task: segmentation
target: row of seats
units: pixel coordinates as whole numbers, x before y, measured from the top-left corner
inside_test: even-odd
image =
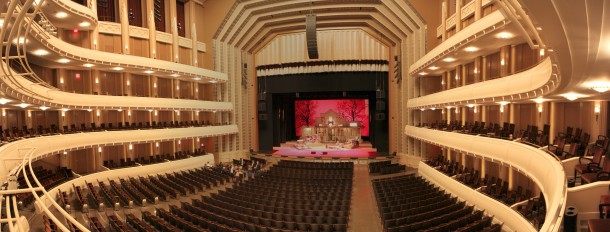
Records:
[[[40,183],[45,189],[49,189],[59,185],[69,180],[74,176],[72,170],[65,167],[59,167],[54,171],[46,169],[41,166],[33,167],[34,173]],[[26,193],[22,193],[16,194],[17,200],[23,204],[23,206],[26,206],[33,202],[34,198],[31,192]],[[19,188],[28,188],[27,183],[21,171],[17,177]],[[25,166],[27,177],[33,187],[37,186],[36,182],[33,180],[31,172],[29,170],[29,166]]]
[[[491,225],[491,218],[483,215],[482,211],[474,210],[474,206],[467,206],[465,202],[458,202],[456,198],[444,193],[420,177],[413,175],[398,176],[400,177],[373,179],[373,187],[384,226],[384,230],[392,232],[399,231],[490,231],[498,232],[501,231],[501,225]]]
[[[200,148],[191,151],[190,150],[184,151],[176,151],[172,156],[170,153],[153,155],[148,156],[136,157],[134,159],[130,158],[121,158],[118,163],[112,159],[103,161],[103,166],[104,166],[110,169],[120,168],[127,167],[131,167],[139,165],[145,165],[159,163],[169,160],[170,161],[184,159],[190,157],[195,157],[205,155],[207,154],[204,149]]]
[[[200,191],[205,187],[210,188],[228,182],[232,178],[230,173],[225,172],[219,167],[205,167],[160,175],[136,178],[132,177],[125,179],[109,180],[109,186],[102,181],[98,181],[98,189],[91,183],[85,182],[90,194],[85,196],[80,186],[73,186],[77,200],[81,205],[90,204],[90,200],[97,207],[102,203],[108,203],[112,205],[119,203],[123,206],[130,206],[130,201],[139,205],[144,205],[144,199],[148,202],[154,202],[156,198],[165,201],[171,198],[176,198],[180,195],[185,195],[189,192],[195,192],[196,189]]]
[[[191,204],[184,201],[180,207],[170,207],[169,215],[164,212],[161,218],[170,224],[182,229],[194,226],[199,228],[193,230],[207,229],[213,231],[272,231],[289,230],[312,231],[346,231],[350,204],[352,178],[345,178],[353,174],[353,164],[305,163],[289,161],[280,161],[277,165],[254,179],[249,179],[241,184],[237,184],[225,191],[220,190],[217,194],[213,193],[209,196],[202,196],[201,200],[194,199]],[[330,180],[328,176],[339,177],[335,180]],[[305,194],[299,190],[311,191]]]

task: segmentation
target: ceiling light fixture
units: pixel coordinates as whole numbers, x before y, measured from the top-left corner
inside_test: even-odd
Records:
[[[420,72],[419,75],[424,76],[428,74],[429,73],[424,72]]]
[[[119,71],[123,70],[125,68],[119,67],[115,67],[113,68],[112,69],[112,70]]]
[[[469,108],[473,108],[474,106],[474,104],[469,104],[467,105]]]
[[[609,89],[610,91],[610,83],[608,82],[594,82],[589,85],[591,89],[592,89],[600,93],[603,93],[608,91]]]
[[[197,77],[195,77],[191,79],[198,81],[202,79],[203,78]]]
[[[90,68],[94,66],[94,64],[87,63],[82,65],[85,67]]]
[[[509,104],[511,102],[504,101],[499,102],[497,103],[500,104],[502,106]]]
[[[572,101],[576,100],[582,96],[580,94],[572,93],[569,93],[561,95],[568,100]]]
[[[533,99],[534,102],[538,104],[539,104],[543,103],[546,99],[541,98],[540,98]]]
[[[209,83],[217,83],[219,81],[214,80],[210,80]]]
[[[55,15],[55,17],[62,19],[67,17],[68,15],[67,13],[63,12],[57,12]]]
[[[40,106],[39,108],[44,111],[50,108],[46,106]]]
[[[3,105],[7,103],[13,101],[8,99],[2,98],[0,100],[0,104]]]
[[[35,50],[33,53],[36,55],[40,56],[44,56],[49,54],[49,52],[43,49],[38,49],[40,50]]]
[[[181,75],[177,74],[172,74],[169,76],[174,77],[178,77]]]
[[[85,21],[86,22],[82,22],[78,25],[82,27],[87,27],[91,25],[90,23]]]
[[[24,108],[28,107],[30,104],[24,103],[22,103],[18,105],[19,107]]]
[[[469,52],[474,52],[479,50],[479,48],[471,46],[470,47],[466,47],[464,50],[464,51]]]
[[[433,70],[437,70],[440,68],[436,66],[432,66],[427,69]]]
[[[17,44],[21,45],[25,43],[26,43],[26,39],[24,37],[20,37],[13,40],[14,45],[15,44]]]
[[[448,57],[442,60],[445,62],[452,62],[456,60],[457,59],[450,57]]]
[[[155,72],[151,70],[147,70],[145,71],[144,72],[144,73],[149,74],[151,74]]]
[[[501,32],[497,34],[496,37],[497,38],[504,39],[508,39],[513,37],[513,34],[512,34],[508,32]]]
[[[64,58],[60,58],[62,59],[57,60],[57,62],[65,64],[65,63],[69,63],[70,61],[71,60]]]

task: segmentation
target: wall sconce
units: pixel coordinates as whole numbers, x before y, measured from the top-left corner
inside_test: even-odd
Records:
[[[502,67],[503,66],[505,65],[505,61],[503,58],[500,63]]]
[[[130,81],[128,80],[127,79],[126,85],[129,86],[130,85]]]
[[[543,107],[541,103],[538,107],[539,117],[540,120],[541,118],[541,114],[543,111]]]
[[[444,109],[440,112],[443,114],[445,114],[445,110]]]
[[[198,88],[197,89],[196,87],[195,92],[198,92]]]
[[[457,115],[460,111],[459,110],[459,107],[456,107],[455,112]]]
[[[63,116],[61,117],[65,117],[65,111],[62,111],[61,115]]]
[[[31,116],[31,111],[28,111],[28,117],[30,117],[31,119],[32,114]]]
[[[155,146],[158,150],[159,146],[159,142],[156,142]]]
[[[180,90],[180,86],[178,84],[176,87],[176,90]]]
[[[544,56],[545,54],[545,50],[544,49],[540,49],[540,53],[539,51],[540,56]]]
[[[129,144],[129,150],[133,150],[133,145],[131,144]]]
[[[176,111],[177,116],[180,116],[180,111]]]
[[[100,152],[102,152],[102,147],[98,147],[98,152],[102,153]]]
[[[158,115],[158,111],[156,109],[154,112],[154,116],[157,116]]]
[[[500,108],[500,112],[503,113],[504,113],[504,105],[501,105]]]
[[[477,107],[474,107],[474,113],[476,114],[478,112]]]
[[[64,80],[62,76],[60,79],[60,84],[64,84]]]
[[[127,111],[129,118],[131,115],[131,111],[129,110]]]
[[[96,112],[96,116],[99,117],[100,117],[100,110],[97,110]]]
[[[2,109],[2,116],[5,117],[6,115],[6,113],[5,109]]]
[[[598,121],[600,112],[601,110],[599,105],[596,105],[594,109],[594,111],[596,118],[596,122]]]
[[[99,79],[97,78],[95,78],[95,84],[99,84]]]
[[[181,140],[178,140],[178,144],[180,145],[181,144]]]
[[[156,88],[157,88],[157,83],[153,83],[153,87]]]

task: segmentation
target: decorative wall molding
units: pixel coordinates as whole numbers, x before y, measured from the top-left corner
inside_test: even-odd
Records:
[[[98,24],[98,28],[100,33],[106,34],[121,35],[121,25],[118,23],[109,22],[103,21],[99,21]]]
[[[443,37],[442,36],[444,28],[444,25],[442,24],[438,26],[436,30],[436,34],[437,38]]]
[[[202,42],[197,42],[197,50],[205,53],[206,51],[206,44]]]
[[[457,14],[453,14],[453,15],[449,17],[446,21],[446,28],[444,28],[448,31],[455,27],[456,27],[457,23]]]
[[[178,44],[180,47],[191,48],[193,47],[192,40],[192,39],[182,37],[178,37]]]
[[[168,44],[172,44],[172,35],[168,33],[156,31],[156,38],[157,42],[160,42]]]
[[[140,27],[133,26],[129,26],[129,36],[132,37],[144,39],[149,39],[150,37],[149,33],[149,29]]]
[[[466,5],[462,7],[461,12],[461,20],[463,20],[469,17],[475,13],[475,2],[477,1],[470,1],[470,2],[466,4]]]

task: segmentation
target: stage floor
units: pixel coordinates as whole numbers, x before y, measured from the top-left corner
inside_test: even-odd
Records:
[[[369,158],[374,158],[378,156],[376,149],[368,142],[364,142],[357,147],[359,148],[343,150],[335,149],[328,149],[324,147],[316,147],[309,149],[304,149],[300,150],[294,147],[298,143],[295,141],[290,141],[280,145],[280,147],[274,147],[272,154],[275,155],[293,156],[314,157],[328,157],[351,158],[360,158],[364,157]],[[328,145],[335,145],[332,143]]]

